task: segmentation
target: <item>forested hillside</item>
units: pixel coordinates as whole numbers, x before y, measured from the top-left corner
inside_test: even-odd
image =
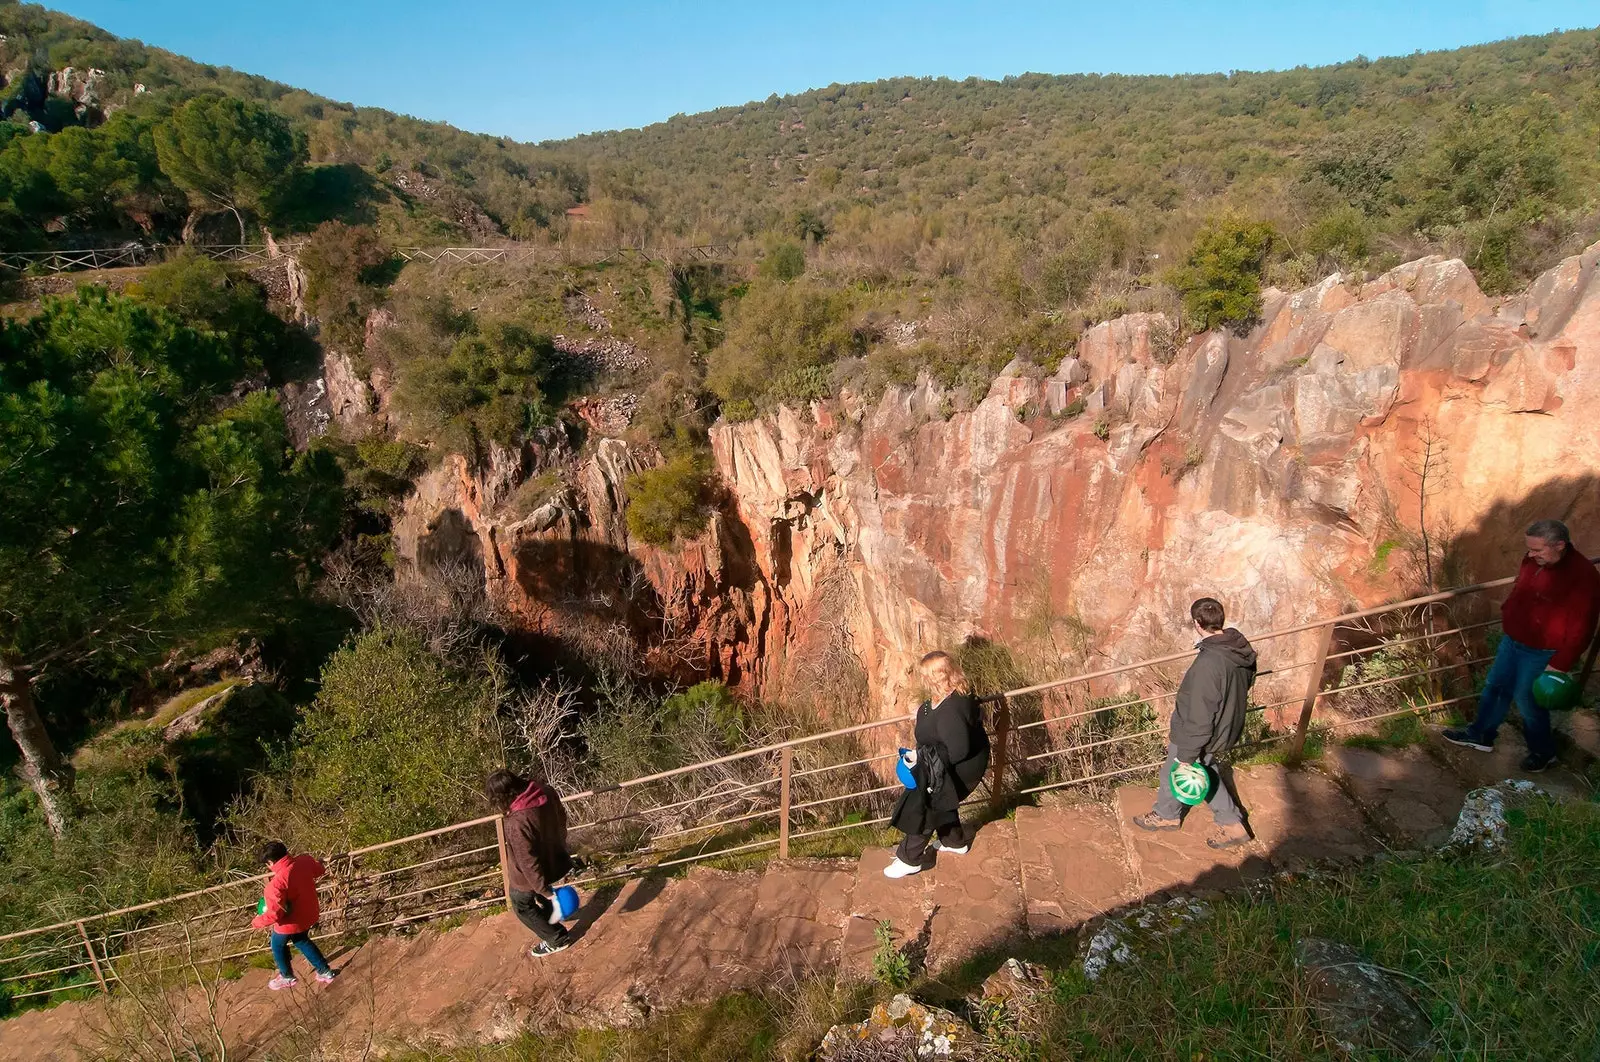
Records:
[[[0,750],[0,930],[148,898],[251,865],[250,846],[278,832],[324,852],[480,814],[482,771],[506,762],[577,788],[665,769],[790,731],[813,705],[753,703],[711,682],[683,689],[604,623],[531,637],[494,610],[481,582],[395,581],[393,531],[418,480],[456,455],[474,470],[534,448],[548,464],[508,487],[507,507],[524,519],[563,491],[602,433],[626,440],[627,537],[669,551],[704,530],[718,497],[708,427],[847,390],[869,396],[928,371],[952,386],[940,415],[971,406],[1010,359],[1054,369],[1089,325],[1138,309],[1166,310],[1152,342],[1169,365],[1189,332],[1250,328],[1266,285],[1301,285],[1337,268],[1362,278],[1422,253],[1462,255],[1488,292],[1509,292],[1600,232],[1600,36],[1590,30],[1312,70],[1176,77],[1021,76],[1000,82],[907,79],[826,89],[559,143],[523,145],[343,102],[172,55],[37,7],[0,0],[0,242],[7,251],[142,241],[174,250],[120,289],[41,299],[10,274],[0,340],[0,689],[18,745]],[[299,302],[173,244],[257,240],[295,236]],[[560,247],[544,261],[441,271],[398,261],[395,246],[502,240]],[[344,370],[372,408],[311,441],[290,430],[285,395],[330,380]],[[731,261],[605,259],[605,251],[730,243]],[[623,352],[598,368],[570,351]]]

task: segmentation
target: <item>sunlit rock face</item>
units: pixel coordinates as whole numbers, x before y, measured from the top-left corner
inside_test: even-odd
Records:
[[[1581,548],[1600,550],[1600,374],[1600,244],[1507,299],[1485,298],[1462,262],[1429,256],[1362,283],[1336,274],[1298,293],[1267,291],[1260,322],[1247,336],[1211,332],[1174,344],[1172,323],[1153,313],[1098,324],[1053,374],[1013,362],[981,398],[954,394],[927,380],[868,399],[855,395],[712,430],[713,451],[725,493],[705,535],[670,551],[631,543],[622,515],[626,475],[649,461],[613,438],[574,452],[565,436],[531,441],[520,453],[497,452],[479,469],[453,458],[425,476],[395,534],[403,569],[445,555],[469,558],[521,622],[555,631],[574,614],[621,624],[676,672],[714,677],[777,697],[818,652],[838,652],[840,633],[867,676],[867,715],[903,711],[921,654],[976,636],[1092,669],[1177,650],[1190,643],[1186,606],[1201,593],[1218,597],[1246,633],[1286,627],[1415,592],[1423,567],[1414,542],[1425,523],[1433,544],[1451,543],[1448,558],[1435,555],[1436,583],[1510,574],[1526,521],[1552,515],[1572,523]],[[518,484],[561,462],[579,462],[569,486],[529,513],[504,511]]]

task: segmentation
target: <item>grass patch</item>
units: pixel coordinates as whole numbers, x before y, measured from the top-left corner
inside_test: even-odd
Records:
[[[1427,734],[1423,720],[1419,715],[1409,714],[1381,720],[1374,732],[1351,734],[1343,738],[1342,744],[1348,747],[1362,748],[1381,751],[1405,748],[1420,744],[1426,740]]]
[[[168,700],[144,725],[154,729],[165,728],[182,715],[203,701],[240,684],[246,680],[234,677],[220,680],[209,685],[183,691]]]

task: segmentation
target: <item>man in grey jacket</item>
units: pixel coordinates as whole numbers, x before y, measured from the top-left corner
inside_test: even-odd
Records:
[[[1168,753],[1153,811],[1131,819],[1136,826],[1151,831],[1180,829],[1184,807],[1171,792],[1170,773],[1175,762],[1198,762],[1214,767],[1219,757],[1237,744],[1244,730],[1250,690],[1256,677],[1257,655],[1246,638],[1234,628],[1224,628],[1224,607],[1214,598],[1200,598],[1191,605],[1191,616],[1200,637],[1197,656],[1180,683],[1170,724]],[[1220,778],[1208,802],[1216,827],[1206,844],[1217,850],[1246,844],[1250,838],[1242,820],[1242,813],[1225,783]]]

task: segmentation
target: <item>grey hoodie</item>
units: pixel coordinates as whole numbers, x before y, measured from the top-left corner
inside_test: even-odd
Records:
[[[1206,755],[1224,752],[1236,745],[1244,730],[1249,692],[1257,675],[1257,655],[1246,638],[1232,627],[1198,642],[1199,654],[1186,673],[1179,688],[1170,725],[1170,740],[1179,761],[1192,762]]]

